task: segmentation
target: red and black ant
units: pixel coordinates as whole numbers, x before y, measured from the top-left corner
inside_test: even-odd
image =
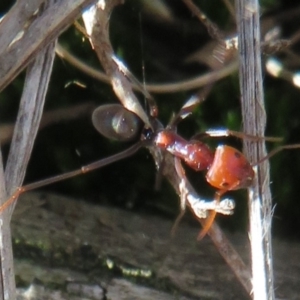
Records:
[[[202,93],[201,96],[193,97],[186,103],[168,126],[164,128],[157,118],[157,109],[153,100],[149,101],[150,111],[156,113],[149,117],[149,122],[151,128],[147,125],[142,125],[142,121],[137,115],[126,109],[121,104],[109,104],[100,106],[93,111],[92,121],[95,128],[105,137],[122,141],[134,140],[139,136],[139,141],[124,151],[85,166],[80,169],[20,187],[0,208],[0,212],[6,209],[21,194],[27,191],[82,174],[102,167],[130,156],[137,152],[142,147],[154,147],[158,150],[163,150],[171,154],[175,157],[175,168],[180,178],[184,179],[184,171],[178,162],[179,159],[183,160],[187,165],[196,171],[207,171],[206,178],[207,182],[212,186],[217,189],[213,201],[203,206],[202,212],[200,203],[197,199],[189,200],[187,196],[183,196],[185,188],[181,187],[182,201],[181,208],[182,212],[175,222],[175,227],[184,212],[185,205],[185,201],[191,201],[195,215],[199,218],[206,217],[207,209],[212,211],[203,229],[199,234],[198,239],[202,239],[208,231],[212,224],[217,213],[231,214],[234,207],[234,202],[228,199],[222,200],[225,202],[220,206],[220,199],[228,191],[246,188],[250,186],[255,175],[253,167],[241,152],[234,148],[226,145],[218,146],[214,153],[205,143],[199,140],[204,136],[214,137],[227,136],[231,135],[240,138],[247,138],[257,140],[262,138],[245,135],[246,134],[228,130],[210,130],[198,135],[189,141],[186,140],[176,133],[176,127],[179,121],[187,117],[198,104],[205,98],[211,87],[207,87]],[[299,148],[299,145],[290,145],[281,147],[270,153],[264,160],[283,149]],[[266,140],[276,141],[279,139],[273,138],[263,138]]]

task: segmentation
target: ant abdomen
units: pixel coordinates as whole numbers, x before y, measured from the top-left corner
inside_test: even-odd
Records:
[[[235,190],[249,187],[252,183],[254,176],[254,172],[252,167],[248,161],[242,153],[236,149],[232,147],[226,145],[222,145],[217,147],[212,165],[210,167],[206,176],[207,182],[211,185],[218,189]]]
[[[98,107],[94,111],[92,115],[92,121],[94,126],[99,133],[106,137],[110,139],[114,139],[120,141],[128,141],[132,140],[136,138],[140,132],[141,128],[141,121],[138,116],[129,111],[119,104],[107,104]]]

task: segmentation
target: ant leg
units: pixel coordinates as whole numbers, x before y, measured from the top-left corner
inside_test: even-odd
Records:
[[[197,239],[198,241],[202,240],[207,233],[211,227],[215,219],[217,212],[216,210],[212,210],[210,214],[206,220],[206,222],[202,229],[198,235]],[[220,199],[221,197],[227,190],[223,191],[217,191],[215,194],[214,201],[215,201],[217,205],[216,206],[220,203]]]
[[[175,221],[172,227],[171,232],[171,236],[174,237],[175,233],[176,230],[181,220],[185,213],[186,207],[186,199],[188,191],[187,192],[186,183],[187,178],[186,180],[185,172],[181,164],[181,162],[179,158],[175,157],[174,156],[175,168],[178,175],[181,180],[179,185],[180,197],[180,212]]]
[[[291,144],[293,145],[289,145],[281,146],[273,150],[267,155],[258,161],[250,165],[254,166],[258,165],[264,161],[270,158],[283,150],[295,149],[299,149],[300,148],[300,144]]]
[[[253,141],[261,141],[276,142],[280,142],[284,139],[277,137],[264,137],[256,136],[248,134],[241,132],[225,129],[210,129],[212,130],[208,130],[201,134],[203,137],[203,133],[205,136],[205,134],[211,137],[226,137],[231,136],[236,137],[240,139],[247,139]]]
[[[219,29],[217,25],[211,21],[209,19],[191,0],[183,0],[183,1],[192,13],[193,14],[198,18],[207,29],[208,32],[212,38],[218,40],[222,40],[223,36],[224,36],[223,32]]]
[[[198,219],[207,218],[207,214],[208,210],[212,210],[212,212],[208,218],[208,221],[205,225],[203,229],[200,233],[198,238],[202,239],[210,228],[214,220],[217,213],[221,213],[225,215],[231,215],[235,206],[233,201],[229,199],[225,199],[220,201],[221,196],[229,190],[235,188],[235,186],[239,184],[239,182],[231,186],[227,189],[218,191],[215,196],[214,201],[208,202],[204,200],[199,199],[199,196],[195,197],[189,190],[187,184],[187,179],[185,175],[185,172],[181,164],[181,160],[174,156],[175,168],[178,175],[181,180],[179,185],[181,205],[180,206],[180,212],[175,221],[172,227],[171,232],[171,236],[174,236],[176,230],[181,220],[185,213],[186,206],[187,200],[192,211]]]
[[[173,225],[171,229],[171,237],[174,237],[179,224],[185,213],[185,210],[180,210],[180,212],[176,219],[175,220]]]
[[[24,192],[25,192],[24,187],[21,187],[17,189],[9,199],[0,206],[0,213],[1,213],[7,209],[11,204],[15,202],[20,195]]]
[[[143,144],[142,142],[139,142],[125,150],[121,152],[106,158],[100,160],[83,167],[80,169],[63,174],[46,179],[30,184],[18,188],[6,202],[0,206],[0,214],[15,201],[16,201],[19,196],[23,193],[27,191],[33,190],[37,188],[51,184],[57,182],[82,174],[86,173],[105,166],[131,156],[139,150]]]
[[[206,224],[204,225],[197,238],[198,241],[202,240],[203,238],[207,233],[211,227],[215,219],[217,212],[217,210],[215,209],[213,210],[212,210],[206,221]],[[240,185],[240,181],[238,181],[233,184],[227,187],[226,189],[222,190],[218,190],[215,194],[214,200],[216,208],[217,207],[218,207],[220,203],[220,198],[227,192],[231,190],[233,190],[238,186]]]
[[[167,129],[175,129],[179,122],[189,116],[198,105],[206,99],[208,95],[212,88],[213,84],[208,84],[208,85],[201,90],[201,91],[196,94],[192,95],[189,99],[182,107],[178,113],[172,119],[170,123],[168,124]]]
[[[161,187],[163,176],[163,171],[166,164],[165,161],[165,155],[164,153],[161,161],[158,166],[156,174],[155,182],[154,187],[155,191],[159,191]]]

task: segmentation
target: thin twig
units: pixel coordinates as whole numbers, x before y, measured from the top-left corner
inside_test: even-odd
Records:
[[[88,20],[88,27],[92,27],[87,31],[89,32],[92,44],[100,59],[103,65],[104,69],[109,71],[107,75],[111,76],[113,70],[113,76],[119,77],[120,70],[114,68],[115,63],[113,59],[114,55],[110,42],[108,33],[109,29],[109,17],[113,8],[120,1],[100,1],[97,7],[95,6],[85,13],[86,15],[84,19]],[[217,224],[213,224],[209,233],[213,241],[218,247],[220,253],[228,263],[248,293],[251,293],[250,277],[250,273],[249,271],[238,254],[219,228]],[[167,178],[178,194],[180,195],[180,188],[179,188],[181,181],[175,169],[174,163],[174,159],[172,155],[166,155],[165,166],[163,169],[163,173]],[[160,150],[155,147],[150,146],[149,149],[154,158],[157,166],[159,166],[162,159],[162,154]],[[123,89],[123,91],[116,95],[128,95],[129,92],[125,89],[132,86],[125,84],[119,87]],[[187,194],[197,195],[191,185],[187,182],[186,186],[187,190]],[[188,207],[193,211],[194,207],[187,202]],[[205,224],[205,220],[199,219],[202,224]],[[201,196],[195,196],[195,198],[201,200]],[[124,102],[124,98],[119,100]],[[192,212],[196,215],[197,215],[197,212]],[[123,79],[128,81],[126,77]]]
[[[238,64],[236,59],[234,61],[225,66],[220,69],[215,71],[211,71],[202,75],[189,79],[182,81],[171,83],[149,84],[148,82],[145,86],[147,91],[153,93],[174,93],[191,90],[197,88],[205,86],[208,82],[212,83],[217,81],[228,76],[233,73],[238,69]],[[57,44],[56,49],[57,55],[69,62],[72,65],[88,75],[102,82],[110,83],[110,78],[104,73],[99,70],[92,67],[88,65],[84,62],[72,54],[59,44]],[[136,90],[140,90],[133,84],[132,87]]]
[[[42,119],[40,123],[39,130],[51,125],[57,123],[64,121],[68,121],[80,118],[88,115],[90,116],[92,111],[97,106],[91,102],[87,102],[83,104],[74,105],[67,108],[61,108],[53,110],[47,111],[43,114]],[[13,132],[15,125],[11,123],[7,124],[0,124],[0,139],[2,146],[10,142],[12,138]]]
[[[259,9],[259,4],[257,0],[237,0],[236,11],[239,36],[240,76],[240,82],[242,113],[245,133],[253,135],[263,136],[266,124],[266,115],[264,105],[264,98],[262,84],[261,57]],[[251,245],[252,259],[252,271],[253,299],[261,300],[274,299],[273,278],[271,240],[271,216],[272,208],[271,195],[269,187],[269,163],[266,161],[257,166],[257,173],[253,185],[249,190],[249,212],[250,226],[249,233]],[[244,139],[244,147],[245,153],[250,161],[256,162],[266,155],[265,145],[264,140],[253,142]]]

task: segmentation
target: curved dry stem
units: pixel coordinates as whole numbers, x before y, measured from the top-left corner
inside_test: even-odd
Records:
[[[237,71],[238,65],[237,61],[233,61],[233,62],[216,71],[212,71],[200,76],[186,80],[178,82],[173,83],[155,84],[146,84],[145,88],[148,92],[155,93],[173,93],[191,90],[197,88],[205,86],[208,82],[212,83],[222,79],[228,76]],[[88,65],[65,49],[62,45],[58,44],[56,47],[56,52],[58,56],[66,60],[72,65],[88,75],[102,82],[110,84],[111,81],[109,76],[102,72]],[[141,90],[138,86],[133,84],[132,87],[137,91]]]

